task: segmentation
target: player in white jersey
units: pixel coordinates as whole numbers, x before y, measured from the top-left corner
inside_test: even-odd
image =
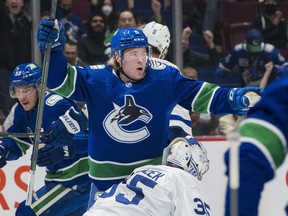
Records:
[[[153,61],[153,58],[162,59],[164,64],[170,65],[175,67],[177,66],[168,61],[164,60],[166,56],[171,42],[170,37],[170,32],[167,26],[153,21],[146,24],[146,25],[141,28],[144,34],[145,34],[152,49],[152,56],[151,60]],[[189,111],[185,109],[179,105],[176,105],[172,111],[170,118],[169,129],[170,127],[170,133],[171,139],[181,136],[185,137],[187,135],[192,135],[191,131],[192,123],[190,118]]]
[[[207,158],[207,153],[202,144],[193,138],[175,138],[163,154],[163,165],[148,165],[135,169],[129,177],[119,184],[114,185],[103,193],[97,200],[95,204],[83,216],[107,215],[112,216],[116,215],[127,216],[147,216],[152,215],[163,216],[172,215],[170,216],[203,215],[210,215],[210,207],[205,201],[201,193],[201,181],[203,174],[207,172],[209,167],[209,161]]]

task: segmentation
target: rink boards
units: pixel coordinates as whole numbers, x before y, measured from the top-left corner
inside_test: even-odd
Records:
[[[224,159],[224,153],[228,147],[228,144],[225,137],[205,137],[200,139],[208,151],[208,157],[210,161],[210,167],[209,171],[203,178],[204,190],[211,208],[211,215],[218,216],[223,215],[224,209],[224,204],[225,190],[227,179],[224,174],[225,172]],[[29,177],[29,169],[31,154],[31,150],[26,156],[21,158],[17,162],[13,161],[8,163],[3,169],[0,169],[0,216],[13,216],[16,208],[20,202],[22,202],[26,197],[27,184]],[[259,211],[259,216],[266,216],[270,215],[285,216],[284,207],[288,202],[288,162],[287,157],[285,162],[277,171],[275,179],[267,184],[262,195]],[[36,190],[44,184],[45,169],[37,167],[36,173],[35,186]]]

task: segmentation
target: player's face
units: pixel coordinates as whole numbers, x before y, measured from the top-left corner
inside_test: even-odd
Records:
[[[135,80],[141,80],[143,77],[145,72],[147,60],[148,60],[148,56],[146,48],[142,47],[140,48],[133,48],[125,50],[123,54],[122,64],[122,68],[125,73],[130,77]]]
[[[15,87],[15,93],[20,103],[24,109],[25,111],[29,111],[33,109],[35,106],[37,102],[38,97],[37,90],[32,86],[22,86],[20,87]]]

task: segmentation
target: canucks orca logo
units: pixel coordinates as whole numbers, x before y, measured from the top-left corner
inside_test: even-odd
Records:
[[[110,112],[106,117],[103,122],[104,129],[110,137],[118,142],[124,143],[128,143],[130,144],[138,142],[145,139],[151,135],[146,126],[139,128],[135,130],[127,130],[122,127],[128,126],[137,121],[141,121],[147,124],[152,118],[152,114],[146,109],[136,104],[134,99],[132,95],[125,95],[125,102],[123,107],[120,107],[114,104],[115,109]]]

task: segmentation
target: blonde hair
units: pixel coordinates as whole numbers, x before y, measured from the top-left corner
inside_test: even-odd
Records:
[[[117,61],[115,57],[115,54],[114,56],[110,58],[107,62],[108,65],[112,67],[115,71],[119,70],[121,67],[119,63]]]

